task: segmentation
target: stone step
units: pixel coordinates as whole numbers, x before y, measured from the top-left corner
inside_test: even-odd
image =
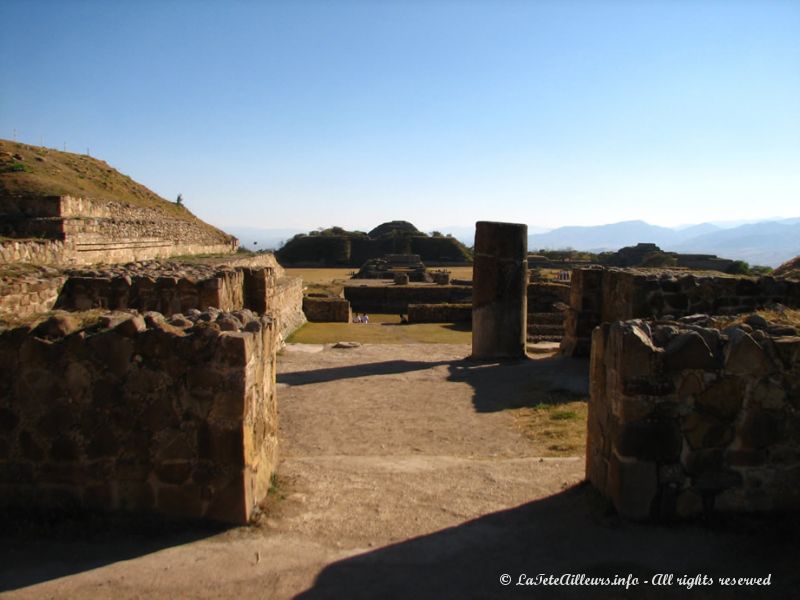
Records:
[[[553,312],[549,313],[528,313],[528,323],[547,324],[558,324],[563,323],[564,315],[562,312]]]
[[[563,336],[559,335],[530,335],[530,333],[527,337],[528,344],[544,342],[561,342]]]
[[[529,334],[561,335],[564,333],[564,327],[560,324],[556,325],[529,323],[527,329]]]

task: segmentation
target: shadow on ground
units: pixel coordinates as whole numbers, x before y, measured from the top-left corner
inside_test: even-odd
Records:
[[[389,361],[351,365],[346,366],[278,374],[277,382],[295,386],[322,383],[343,379],[384,375],[391,375],[433,368],[437,366],[450,364],[450,361],[419,361],[393,360]]]
[[[621,522],[606,512],[605,505],[588,485],[580,485],[557,495],[470,521],[461,525],[334,563],[321,571],[312,588],[296,597],[303,600],[338,598],[413,598],[420,600],[450,598],[738,598],[791,598],[800,582],[797,565],[797,523],[773,518],[719,522],[711,525],[649,526]],[[559,576],[566,573],[598,577],[639,578],[637,587],[587,586],[516,586],[521,575],[535,577],[539,574]],[[699,575],[718,577],[764,577],[771,573],[770,587],[695,586],[690,592],[676,582],[678,577]],[[657,587],[644,583],[660,572],[674,574],[673,585]],[[502,585],[499,578],[506,573],[511,579],[510,585]]]
[[[588,397],[588,377],[589,365],[588,360],[563,357],[551,357],[532,360],[528,359],[510,360],[496,362],[487,362],[467,360],[450,363],[449,381],[464,381],[474,388],[473,403],[477,412],[490,412],[535,405],[542,402],[569,401]]]
[[[563,357],[532,359],[507,360],[496,362],[476,361],[469,359],[450,361],[419,361],[395,360],[278,374],[276,382],[296,386],[323,383],[336,380],[383,375],[393,375],[447,366],[449,371],[448,381],[467,383],[474,388],[473,403],[477,412],[491,412],[534,405],[546,401],[548,393],[557,392],[567,401],[588,397],[588,360]]]
[[[4,533],[0,539],[0,593],[95,569],[116,562],[132,559],[172,547],[186,544],[217,535],[226,530],[226,526],[208,523],[188,522],[169,522],[153,516],[118,517],[82,515],[31,515],[18,512],[6,512],[0,520],[0,530]]]

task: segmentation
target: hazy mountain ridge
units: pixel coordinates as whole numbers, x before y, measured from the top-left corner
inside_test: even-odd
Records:
[[[709,222],[675,228],[662,227],[639,220],[592,226],[568,226],[541,233],[537,232],[528,236],[528,247],[531,252],[541,249],[560,249],[571,247],[577,250],[598,251],[615,250],[642,242],[656,243],[664,250],[685,253],[715,254],[721,257],[747,261],[753,265],[757,264],[775,267],[800,254],[800,217],[748,223],[732,227],[724,227],[724,222]],[[249,227],[230,227],[226,229],[239,238],[242,246],[251,249],[273,249],[302,230],[286,228],[264,229]],[[468,246],[474,244],[474,226],[445,226],[435,229],[445,234],[449,234]],[[536,226],[529,226],[530,232]]]
[[[674,229],[652,225],[642,221],[629,221],[598,226],[576,227],[562,227],[543,234],[529,235],[529,250],[566,248],[571,247],[577,250],[598,251],[613,250],[643,242],[654,242],[664,250],[686,253],[716,254],[721,257],[747,261],[751,264],[759,264],[775,267],[800,253],[800,218],[792,218],[775,221],[767,221],[724,229],[712,223],[704,223],[679,229]]]

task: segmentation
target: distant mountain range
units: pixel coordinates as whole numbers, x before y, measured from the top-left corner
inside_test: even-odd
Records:
[[[570,226],[546,231],[539,227],[529,226],[528,249],[533,252],[540,249],[562,249],[569,248],[594,252],[613,251],[642,242],[656,243],[664,250],[685,253],[715,254],[721,257],[746,261],[752,265],[764,265],[774,267],[800,254],[800,217],[741,224],[721,221],[671,228],[652,225],[640,220],[586,227]],[[275,249],[295,234],[308,231],[297,229],[263,229],[248,227],[229,227],[227,231],[239,238],[241,246],[252,250]],[[445,234],[449,234],[468,246],[474,244],[474,226],[446,226],[435,229]]]
[[[715,254],[721,257],[746,261],[752,265],[764,265],[774,267],[800,254],[800,217],[748,224],[725,228],[713,223],[704,223],[676,229],[652,225],[642,221],[629,221],[605,225],[584,227],[561,227],[545,233],[528,235],[528,250],[569,248],[596,252],[613,250],[643,242],[657,243],[663,250],[685,253]]]

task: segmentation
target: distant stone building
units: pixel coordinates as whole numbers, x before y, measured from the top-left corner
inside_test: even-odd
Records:
[[[376,258],[366,261],[359,271],[352,277],[356,279],[392,279],[397,280],[398,276],[407,277],[408,281],[423,282],[432,281],[425,266],[420,259],[420,255],[412,254],[387,254],[380,258]]]

